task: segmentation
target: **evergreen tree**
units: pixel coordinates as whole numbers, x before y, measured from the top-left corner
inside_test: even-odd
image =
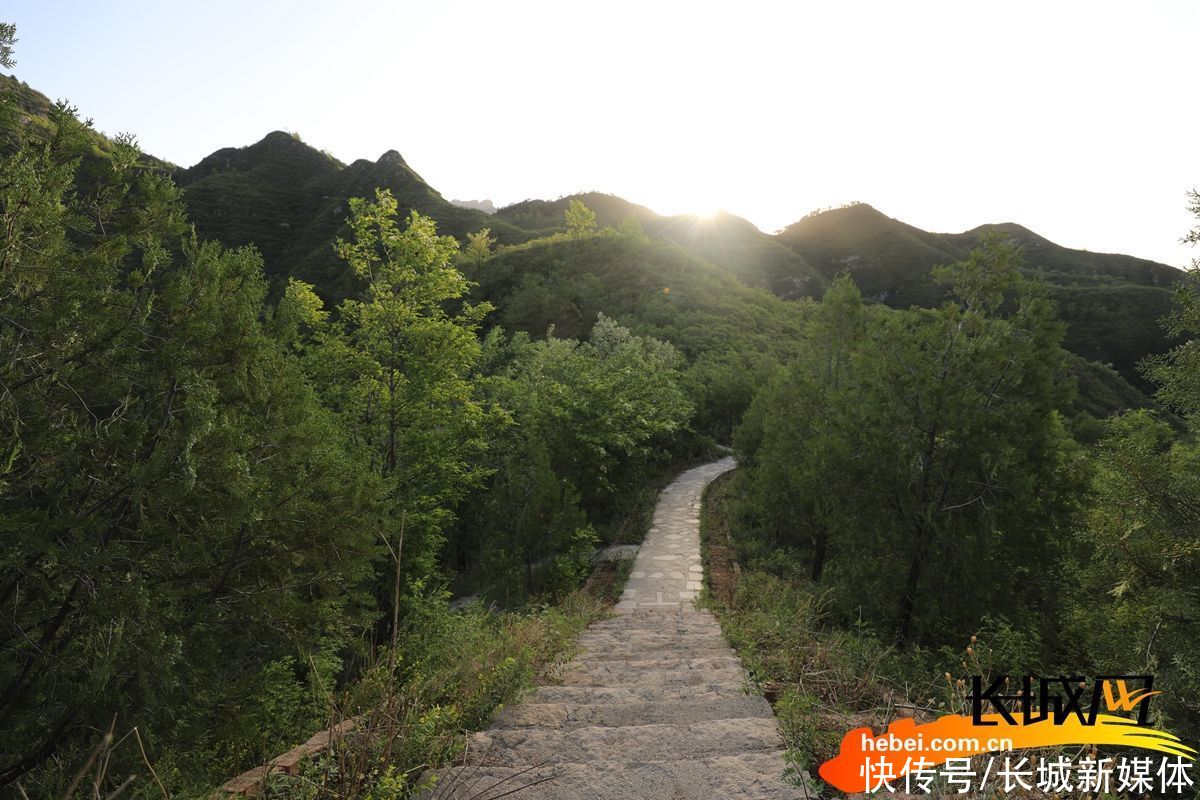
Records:
[[[789,368],[777,374],[739,430],[736,442],[743,464],[766,464],[752,488],[762,511],[771,547],[797,548],[808,553],[812,580],[821,581],[832,536],[849,524],[842,496],[829,488],[830,475],[852,484],[864,478],[850,443],[859,434],[856,397],[861,387],[857,371],[869,320],[856,286],[844,275],[833,283],[805,330],[801,355]],[[790,502],[780,503],[772,498],[788,497]]]
[[[0,710],[7,724],[0,736],[0,783],[12,781],[56,753],[91,747],[117,713],[125,726],[143,725],[152,746],[183,731],[226,730],[215,715],[280,658],[340,648],[363,623],[358,610],[374,545],[373,484],[342,443],[335,421],[320,407],[297,365],[262,326],[266,288],[257,254],[183,240],[181,261],[169,256],[184,229],[177,191],[167,178],[143,168],[132,140],[121,140],[112,155],[94,163],[86,190],[73,185],[89,132],[62,106],[48,141],[27,141],[0,162],[0,352],[0,537],[0,604]]]
[[[0,22],[0,67],[7,69],[11,69],[15,66],[16,62],[13,56],[14,46],[17,41],[16,36],[16,24]]]
[[[736,441],[751,469],[758,518],[771,541],[807,553],[813,578],[833,583],[842,607],[892,629],[902,641],[948,642],[975,629],[985,614],[1014,617],[1028,613],[1050,625],[1055,591],[1055,553],[1077,516],[1080,480],[1077,457],[1056,413],[1069,396],[1059,341],[1063,332],[1041,287],[1019,279],[1017,251],[993,238],[964,261],[939,272],[953,288],[954,300],[935,310],[865,312],[856,291],[845,278],[837,281],[806,330],[807,352],[756,399]],[[1018,596],[993,579],[1001,571],[1023,584]]]
[[[1200,419],[1200,340],[1191,337],[1164,355],[1147,359],[1142,366],[1146,375],[1159,384],[1158,398],[1188,421],[1187,438],[1147,412],[1133,412],[1106,422],[1106,435],[1099,446],[1095,501],[1080,537],[1085,548],[1077,565],[1080,590],[1074,606],[1075,627],[1080,633],[1078,647],[1097,663],[1099,669],[1116,674],[1141,671],[1156,674],[1156,688],[1165,692],[1157,706],[1174,730],[1185,735],[1200,731],[1200,676],[1194,667],[1200,657],[1200,528],[1200,448],[1193,442]],[[1196,262],[1176,291],[1176,308],[1165,324],[1172,335],[1194,337],[1200,330],[1200,262]],[[1200,195],[1193,191],[1189,210],[1200,219]],[[1200,242],[1200,224],[1184,239],[1192,244]]]

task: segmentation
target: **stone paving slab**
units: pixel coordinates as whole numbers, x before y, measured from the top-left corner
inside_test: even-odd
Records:
[[[495,729],[472,735],[466,763],[506,765],[577,762],[591,760],[619,760],[635,756],[637,760],[656,761],[755,752],[772,752],[781,750],[783,743],[774,718],[756,718],[711,720],[690,724],[654,724],[617,727],[592,726],[574,729],[527,728]]]
[[[728,645],[723,642],[705,643],[682,643],[675,642],[660,646],[647,645],[640,647],[623,644],[615,644],[605,649],[589,650],[581,655],[580,661],[603,661],[641,659],[660,657],[699,658],[728,656]]]
[[[702,703],[692,703],[670,700],[604,704],[572,703],[522,703],[505,710],[494,723],[494,727],[506,727],[555,726],[564,728],[590,726],[621,727],[642,724],[685,724],[713,720],[757,717],[770,718],[774,715],[769,704],[762,696],[739,695],[715,696]]]
[[[676,701],[686,703],[700,703],[711,702],[716,698],[746,695],[744,682],[737,684],[715,684],[684,686],[649,685],[622,687],[541,686],[530,695],[529,701],[542,703],[619,704],[660,701]]]
[[[604,669],[574,669],[562,674],[561,683],[566,686],[606,687],[667,686],[688,685],[722,685],[746,687],[746,678],[740,668],[706,670],[702,669],[650,670],[620,667],[619,663],[617,667]]]
[[[589,671],[610,670],[619,664],[622,669],[651,670],[683,670],[740,669],[740,661],[737,657],[724,654],[693,657],[666,652],[661,653],[640,654],[634,658],[622,659],[594,659],[590,657],[577,659],[574,663]]]

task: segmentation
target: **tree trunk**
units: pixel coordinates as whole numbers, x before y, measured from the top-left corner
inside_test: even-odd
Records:
[[[915,600],[923,570],[923,566],[929,552],[930,536],[927,526],[922,524],[915,527],[916,546],[911,559],[905,584],[898,608],[899,634],[899,642],[906,645],[912,638],[912,623],[915,611]]]
[[[814,543],[814,552],[812,565],[811,578],[814,583],[819,583],[822,575],[826,559],[828,537],[828,533],[826,529],[822,528],[820,532],[816,535]]]

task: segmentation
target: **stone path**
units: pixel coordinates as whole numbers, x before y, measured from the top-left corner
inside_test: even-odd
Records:
[[[509,796],[539,800],[717,800],[751,798],[804,798],[810,794],[783,781],[783,743],[769,704],[761,696],[746,693],[746,676],[710,612],[692,607],[702,581],[698,519],[701,494],[708,482],[735,465],[729,458],[685,472],[661,494],[650,532],[639,551],[616,618],[594,623],[580,638],[581,653],[566,666],[556,685],[543,685],[522,703],[504,710],[490,730],[470,737],[465,766],[443,771],[438,787],[425,797],[485,800]]]

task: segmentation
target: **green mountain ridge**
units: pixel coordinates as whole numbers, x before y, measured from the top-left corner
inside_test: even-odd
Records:
[[[517,308],[504,311],[504,324],[512,327],[521,314],[528,320],[516,326],[540,336],[549,321],[578,336],[587,320],[532,307],[547,302],[548,280],[564,290],[565,274],[591,294],[576,300],[645,331],[626,302],[633,271],[597,269],[588,245],[577,245],[576,261],[560,258],[569,248],[552,246],[558,260],[551,277],[540,262],[543,247],[507,249],[564,230],[564,211],[572,200],[582,200],[596,215],[599,226],[618,228],[632,216],[650,239],[680,248],[641,248],[641,269],[660,278],[664,263],[686,257],[710,265],[743,286],[763,289],[784,300],[820,296],[836,274],[849,271],[867,298],[897,308],[938,305],[944,293],[929,277],[931,267],[962,259],[986,232],[999,231],[1023,247],[1031,267],[1047,277],[1069,328],[1066,346],[1083,359],[1113,366],[1123,378],[1145,389],[1135,365],[1148,354],[1163,352],[1169,345],[1158,323],[1171,305],[1170,287],[1181,272],[1166,265],[1119,254],[1100,254],[1064,248],[1015,223],[988,224],[957,234],[931,233],[890,218],[865,203],[812,214],[772,236],[733,214],[666,216],[615,195],[591,192],[549,200],[531,199],[505,207],[491,215],[450,203],[409,166],[399,152],[390,149],[375,161],[360,159],[346,165],[288,132],[274,131],[252,145],[220,149],[185,169],[148,155],[143,159],[147,166],[169,172],[182,189],[191,220],[200,236],[233,247],[252,244],[262,253],[267,279],[277,292],[291,276],[313,284],[330,307],[357,290],[356,280],[334,252],[333,242],[347,234],[348,199],[373,196],[377,188],[387,188],[397,199],[401,215],[413,209],[436,220],[440,232],[463,240],[466,235],[487,227],[506,253],[499,261],[517,282],[502,290],[492,286],[482,293],[491,298],[516,292]],[[16,94],[21,115],[16,124],[50,130],[51,101],[20,81],[0,76],[4,88]],[[1128,385],[1112,385],[1112,371],[1078,369],[1107,399],[1145,397]],[[97,132],[91,156],[102,159],[113,145]],[[724,280],[708,289],[737,298]]]
[[[1158,321],[1171,310],[1173,286],[1184,273],[1174,267],[1126,255],[1089,252],[1062,247],[1016,223],[985,224],[959,234],[930,233],[892,218],[863,203],[813,214],[785,228],[778,237],[829,279],[844,271],[852,276],[866,297],[896,308],[936,306],[945,299],[945,290],[931,279],[930,269],[962,259],[987,233],[998,233],[1023,249],[1029,273],[1039,275],[1050,284],[1062,318],[1068,323],[1067,349],[1089,360],[1109,364],[1128,380],[1144,386],[1136,364],[1148,354],[1164,353],[1172,345]]]
[[[553,325],[557,336],[576,337],[588,331],[601,311],[641,334],[670,340],[692,359],[704,353],[732,350],[731,342],[753,341],[753,351],[786,355],[808,306],[786,301],[754,287],[748,287],[721,268],[672,243],[602,231],[585,239],[545,238],[500,251],[477,268],[467,267],[469,277],[478,283],[476,296],[501,304],[497,321],[506,327],[540,335]]]
[[[602,312],[638,334],[669,341],[689,360],[688,385],[697,403],[695,428],[728,437],[750,401],[756,387],[768,378],[776,365],[794,359],[801,344],[800,333],[813,301],[785,301],[761,289],[745,285],[729,272],[674,243],[608,229],[580,238],[553,236],[502,249],[479,265],[465,265],[468,276],[477,283],[472,299],[492,301],[498,308],[489,323],[542,337],[552,328],[556,337],[578,337],[588,330]]]
[[[216,239],[230,247],[254,243],[262,253],[268,279],[277,286],[291,276],[318,286],[329,303],[337,303],[355,290],[354,280],[333,251],[333,242],[347,234],[348,200],[353,197],[373,197],[377,188],[389,189],[397,199],[402,215],[414,210],[437,220],[440,232],[460,238],[487,226],[499,242],[511,244],[530,239],[530,234],[479,211],[452,205],[418,175],[395,149],[387,151],[374,163],[363,158],[346,165],[310,146],[294,135],[276,130],[249,147],[220,149],[191,168],[175,171],[175,180],[182,187],[191,218],[202,236]]]
[[[727,270],[748,285],[764,288],[782,298],[819,297],[828,285],[827,279],[800,255],[743,218],[724,212],[709,216],[687,215],[665,216],[615,195],[593,192],[563,196],[556,200],[527,200],[499,209],[495,216],[527,229],[548,232],[562,230],[565,211],[572,200],[579,200],[595,213],[599,225],[617,227],[627,218],[635,217],[649,236],[678,244],[690,252]]]

